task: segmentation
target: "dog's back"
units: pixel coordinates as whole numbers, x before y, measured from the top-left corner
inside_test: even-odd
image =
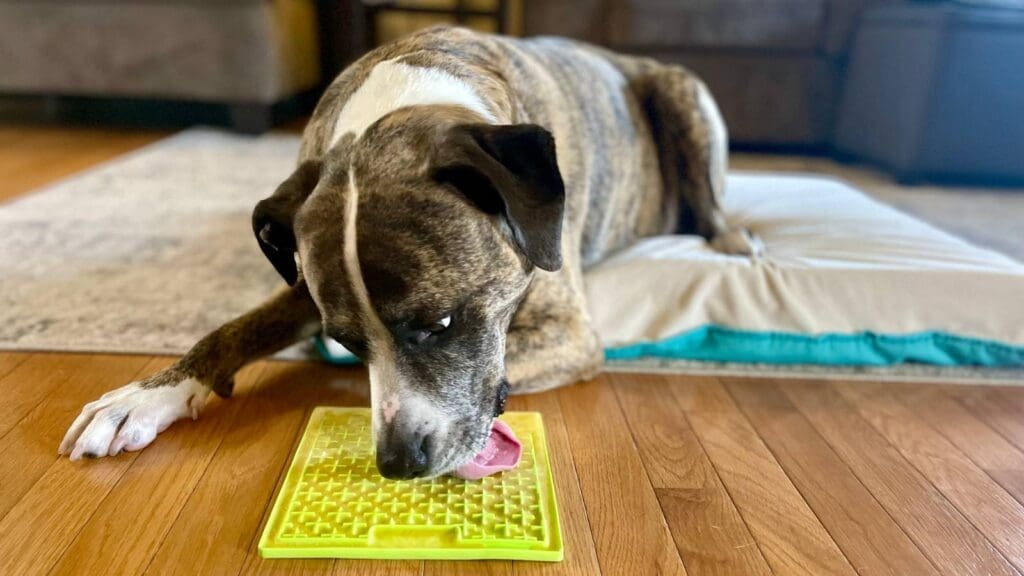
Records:
[[[518,39],[477,33],[464,29],[443,27],[427,29],[372,51],[348,68],[329,88],[313,116],[304,138],[303,157],[319,156],[329,147],[336,118],[378,65],[389,61],[441,70],[469,84],[489,108],[498,123],[537,123],[552,132],[555,137],[559,167],[566,185],[566,235],[572,244],[565,256],[579,259],[583,268],[640,237],[670,230],[675,224],[675,209],[667,207],[652,131],[640,102],[613,56],[585,44],[557,38]]]
[[[552,131],[556,140],[560,167],[567,186],[567,230],[579,231],[581,263],[585,267],[598,261],[607,254],[629,245],[639,237],[667,231],[674,225],[662,207],[664,189],[658,166],[658,157],[650,125],[641,104],[622,71],[608,53],[585,44],[558,38],[516,39],[497,37],[490,40],[503,49],[503,73],[521,109],[515,121],[537,123]]]

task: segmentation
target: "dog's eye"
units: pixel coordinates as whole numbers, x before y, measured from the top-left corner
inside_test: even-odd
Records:
[[[445,316],[437,321],[413,332],[413,339],[415,343],[420,344],[425,342],[431,338],[436,336],[441,333],[449,327],[451,323],[451,316]]]

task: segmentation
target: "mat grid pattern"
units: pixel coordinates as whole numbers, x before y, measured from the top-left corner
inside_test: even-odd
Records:
[[[267,557],[307,556],[374,557],[378,554],[393,558],[407,554],[418,559],[435,553],[442,557],[503,557],[503,551],[518,551],[509,558],[529,558],[532,553],[540,553],[538,559],[550,559],[551,553],[560,553],[560,540],[546,453],[537,443],[544,441],[539,415],[532,413],[509,413],[502,417],[522,441],[523,453],[517,468],[472,482],[448,476],[426,479],[392,481],[381,477],[376,468],[369,410],[358,408],[317,408],[313,413],[261,541],[261,550]]]

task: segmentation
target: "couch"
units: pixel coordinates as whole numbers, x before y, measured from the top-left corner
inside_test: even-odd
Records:
[[[828,147],[831,135],[848,47],[860,13],[878,0],[524,0],[524,33],[528,35],[546,34],[563,35],[601,44],[620,51],[647,55],[688,66],[706,80],[718,101],[735,144],[807,149]]]
[[[0,95],[42,96],[51,100],[90,98],[201,104],[223,108],[229,122],[246,131],[261,131],[273,123],[276,109],[320,85],[322,75],[315,0],[0,0]]]

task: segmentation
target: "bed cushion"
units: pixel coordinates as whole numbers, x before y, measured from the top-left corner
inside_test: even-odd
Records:
[[[731,175],[723,206],[732,225],[747,227],[763,240],[767,252],[759,260],[713,253],[702,239],[688,236],[666,236],[646,239],[587,271],[587,287],[591,317],[603,339],[609,359],[618,360],[652,356],[713,361],[812,364],[883,365],[910,362],[951,365],[1024,366],[1024,266],[1003,255],[970,244],[874,200],[840,181],[814,176],[742,173]]]
[[[815,176],[736,172],[730,176],[724,206],[730,224],[748,228],[764,241],[765,255],[755,259],[717,254],[696,236],[664,236],[645,239],[587,271],[586,278],[590,316],[606,348],[606,358],[615,361],[654,357],[725,362],[875,366],[913,362],[939,365],[1024,366],[1024,266],[1005,256],[975,246],[872,199],[841,181]],[[355,360],[332,341],[317,343],[324,357],[343,364]]]

